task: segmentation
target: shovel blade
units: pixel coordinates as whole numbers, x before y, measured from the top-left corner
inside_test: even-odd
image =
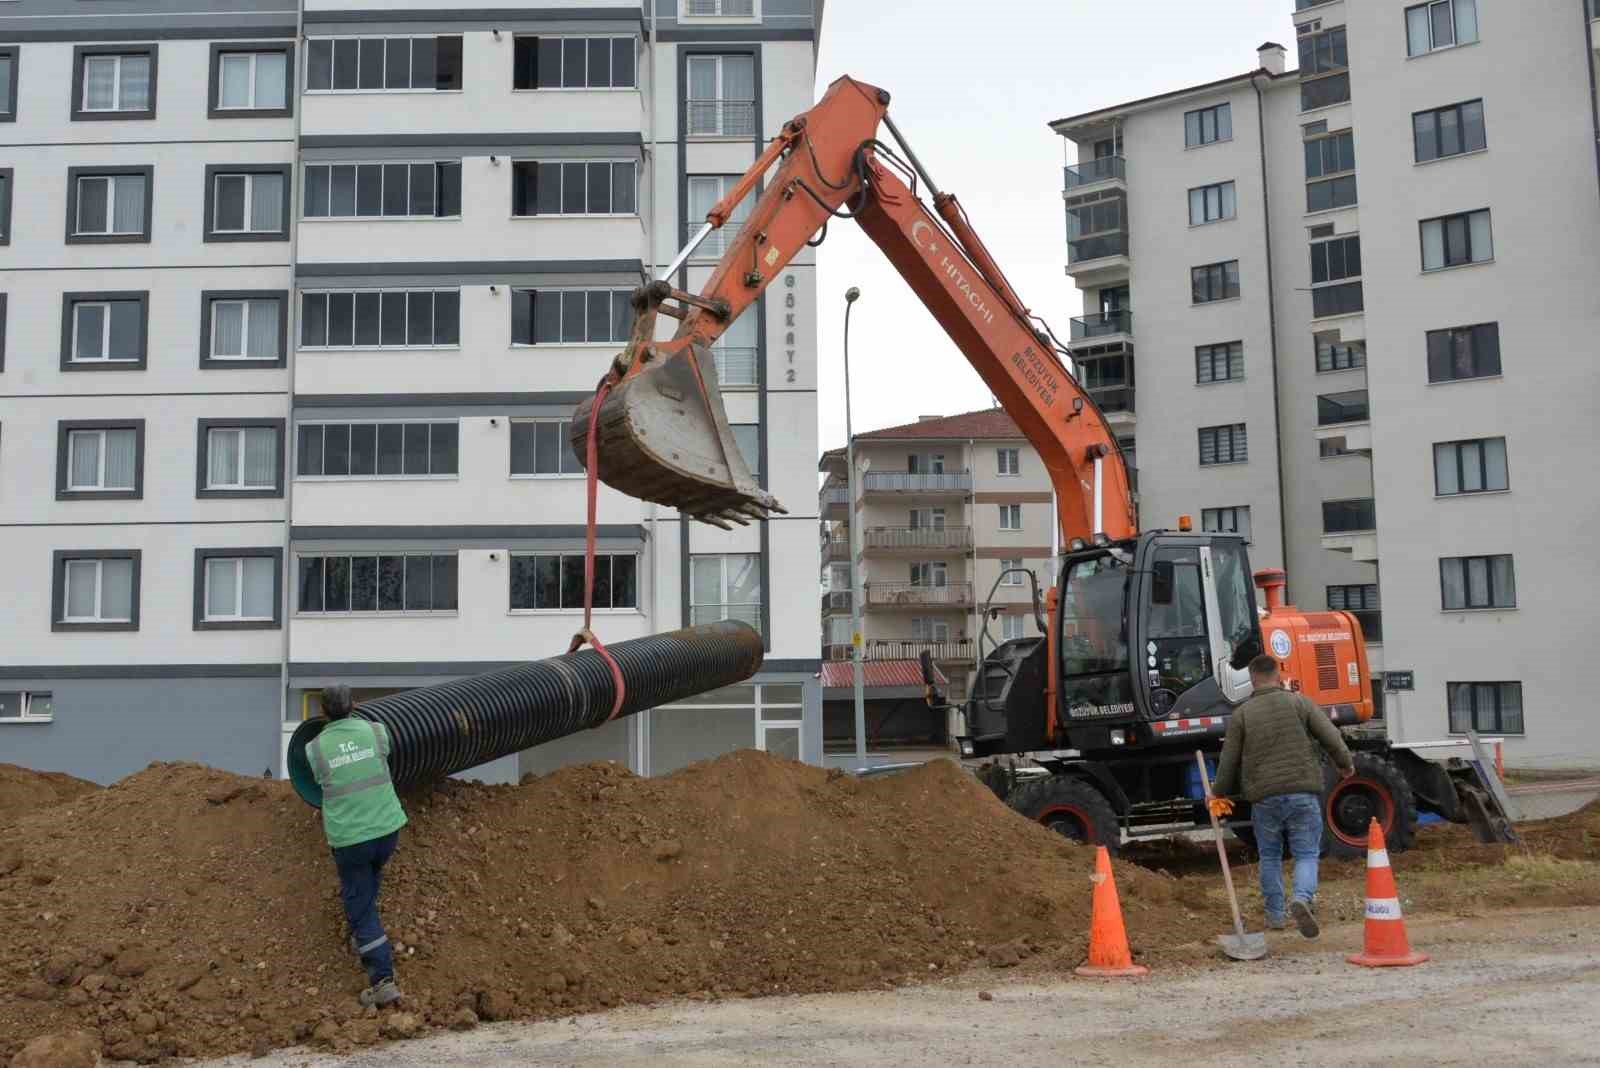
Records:
[[[1217,936],[1218,943],[1225,955],[1234,960],[1256,960],[1267,956],[1268,947],[1264,933],[1246,933],[1241,935],[1237,934],[1224,934]]]

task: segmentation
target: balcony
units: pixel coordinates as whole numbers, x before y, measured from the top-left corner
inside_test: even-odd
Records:
[[[865,551],[885,553],[962,552],[970,550],[973,544],[971,528],[966,526],[948,526],[944,527],[880,527],[866,528],[863,532]]]
[[[1127,231],[1105,232],[1069,240],[1066,273],[1080,289],[1096,288],[1127,279],[1131,268]]]
[[[847,613],[851,611],[852,592],[848,590],[834,590],[825,592],[821,596],[821,609],[824,614]]]
[[[1108,417],[1117,414],[1126,413],[1131,415],[1135,410],[1135,391],[1133,386],[1113,386],[1115,387],[1091,388],[1084,390]],[[1114,425],[1122,425],[1115,419],[1107,419]]]
[[[923,651],[927,651],[935,662],[947,663],[956,662],[973,662],[975,654],[975,643],[970,639],[934,640],[868,639],[865,644],[865,660],[883,660],[918,659]]]
[[[754,347],[732,346],[718,347],[714,346],[712,351],[719,384],[723,389],[740,388],[752,388],[757,386],[757,362],[758,349]]]
[[[964,495],[972,491],[972,474],[968,471],[934,472],[868,472],[862,478],[863,494],[875,494]]]
[[[1074,193],[1088,186],[1093,186],[1103,182],[1125,183],[1125,158],[1120,156],[1110,156],[1084,161],[1064,167],[1064,189],[1069,193]]]
[[[892,609],[912,609],[936,607],[966,608],[973,604],[971,583],[958,582],[941,585],[923,585],[908,583],[868,583],[865,589],[865,602],[868,607]]]
[[[849,535],[847,531],[840,531],[827,534],[824,538],[824,547],[826,559],[831,562],[848,562],[850,555]]]
[[[1131,309],[1119,309],[1070,319],[1070,342],[1076,342],[1107,338],[1132,337],[1132,316]]]
[[[1326,501],[1322,503],[1324,533],[1321,540],[1323,549],[1350,553],[1354,562],[1376,562],[1378,558],[1378,544],[1376,532],[1375,501],[1370,498],[1336,501]]]
[[[824,643],[822,647],[822,659],[827,661],[846,662],[852,659],[852,645],[848,643]]]
[[[1344,452],[1370,453],[1372,445],[1368,391],[1363,389],[1318,396],[1317,401],[1318,408],[1316,436],[1319,441],[1339,443],[1338,448]]]
[[[755,100],[733,99],[691,99],[686,102],[687,135],[691,137],[705,137],[754,138],[755,132]]]
[[[820,493],[823,518],[829,520],[842,521],[848,519],[849,509],[849,492],[846,486],[826,486]]]

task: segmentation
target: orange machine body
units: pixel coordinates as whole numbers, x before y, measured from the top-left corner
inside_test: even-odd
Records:
[[[1286,683],[1327,711],[1334,722],[1343,725],[1368,721],[1374,713],[1372,683],[1363,635],[1358,620],[1348,612],[1334,610],[1309,612],[1283,602],[1285,575],[1281,568],[1256,571],[1254,579],[1263,596],[1265,613],[1261,619],[1262,640],[1267,652],[1277,660]]]

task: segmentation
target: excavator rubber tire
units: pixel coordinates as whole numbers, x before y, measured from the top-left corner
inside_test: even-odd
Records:
[[[1358,752],[1353,754],[1355,776],[1343,780],[1331,765],[1325,767],[1323,854],[1330,857],[1351,858],[1364,856],[1367,849],[1367,823],[1370,818],[1376,817],[1383,829],[1387,848],[1397,853],[1411,846],[1416,823],[1416,807],[1413,791],[1403,772],[1391,762],[1375,754]]]
[[[1091,845],[1103,845],[1114,854],[1121,846],[1120,824],[1112,805],[1097,788],[1081,779],[1057,774],[1019,783],[1006,799],[1008,805],[1029,819],[1036,821],[1072,840]]]

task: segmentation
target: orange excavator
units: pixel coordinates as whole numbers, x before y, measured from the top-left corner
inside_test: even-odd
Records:
[[[635,291],[632,338],[571,422],[574,452],[594,459],[591,474],[620,491],[719,526],[760,521],[783,506],[760,487],[738,451],[722,403],[711,345],[834,219],[855,220],[905,278],[1036,449],[1053,483],[1064,552],[1057,588],[1033,597],[1041,637],[1008,640],[982,658],[960,743],[963,757],[987,760],[982,776],[1013,808],[1075,839],[1117,845],[1122,837],[1206,822],[1193,751],[1219,749],[1231,709],[1250,695],[1247,662],[1269,649],[1287,678],[1341,726],[1361,725],[1373,714],[1372,682],[1359,624],[1347,611],[1303,612],[1282,602],[1283,572],[1252,574],[1244,541],[1237,535],[1139,529],[1126,463],[1100,409],[1077,383],[1048,327],[1024,305],[967,220],[954,195],[939,191],[888,115],[888,92],[844,76],[809,111],[792,119],[707,217],[705,224],[658,280]],[[1436,761],[1353,735],[1358,774],[1329,784],[1325,843],[1336,852],[1364,851],[1368,820],[1379,818],[1391,847],[1404,848],[1420,805],[1454,820],[1467,817],[1474,787]],[[698,295],[670,284],[696,247],[760,186],[757,203]],[[658,315],[680,320],[671,340],[656,340]],[[1241,812],[1234,829],[1248,837],[1248,812]],[[900,152],[876,139],[885,126]]]

